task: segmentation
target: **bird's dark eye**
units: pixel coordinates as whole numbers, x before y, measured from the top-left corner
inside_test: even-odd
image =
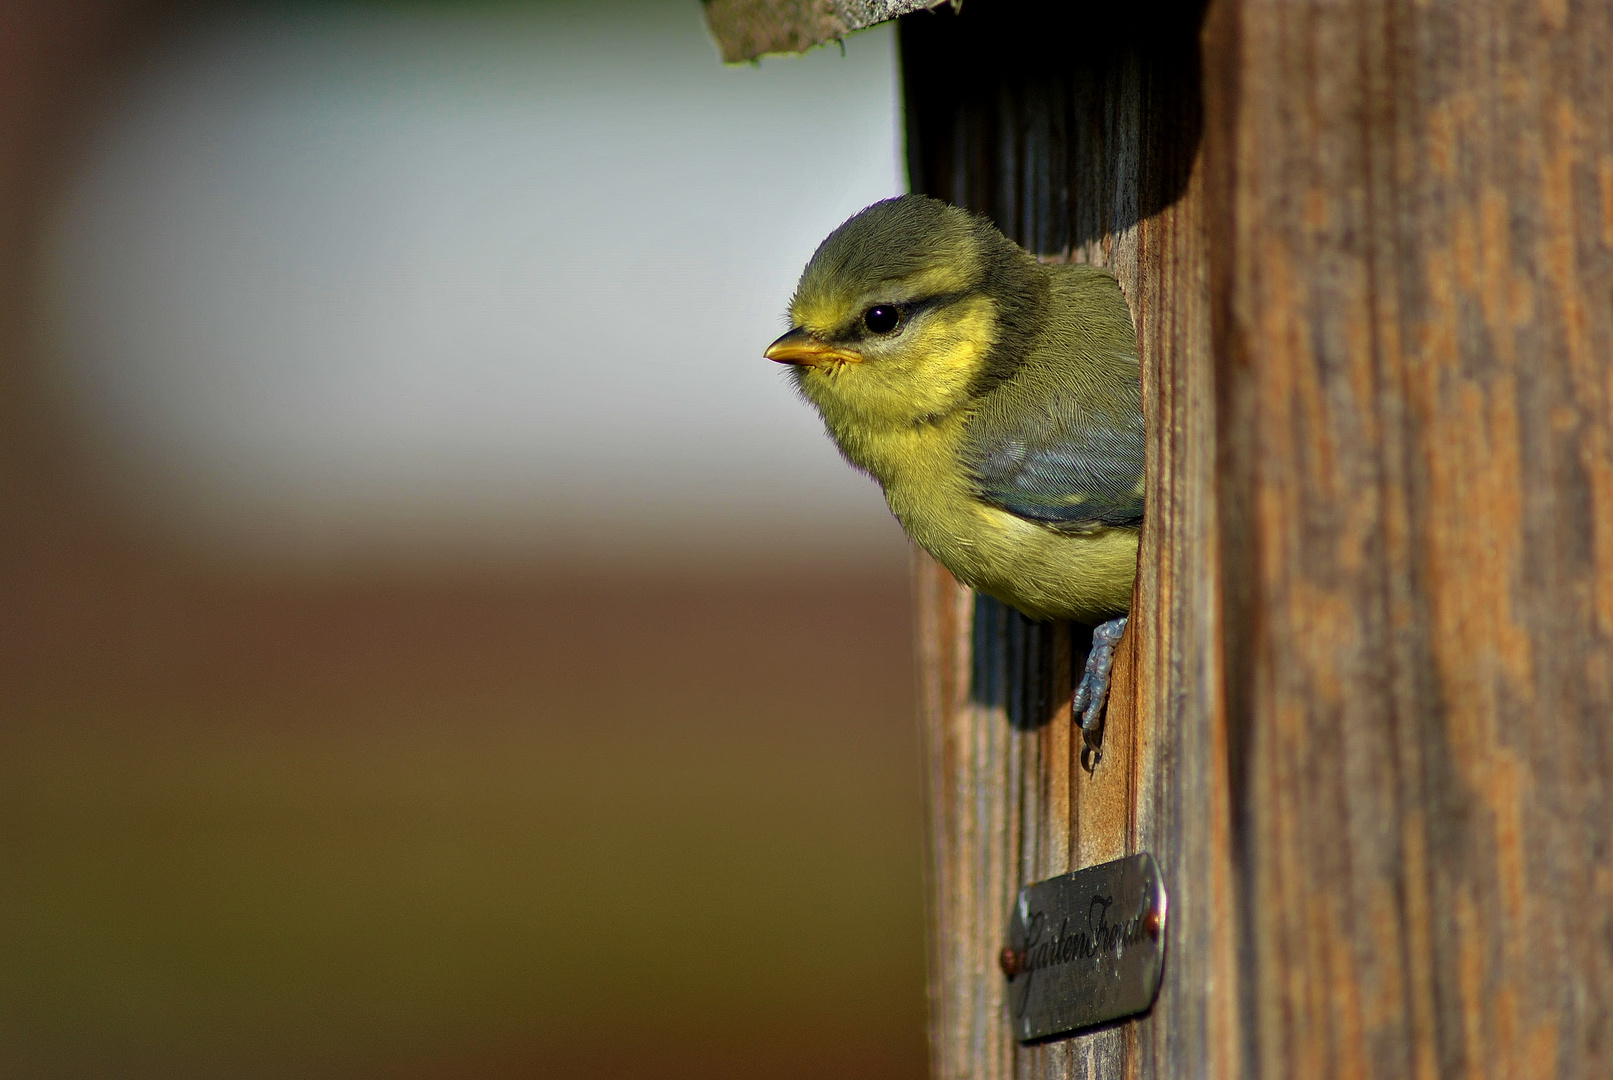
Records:
[[[870,308],[864,313],[863,322],[869,332],[877,334],[888,334],[897,328],[901,320],[900,312],[898,308],[892,305],[877,305]]]

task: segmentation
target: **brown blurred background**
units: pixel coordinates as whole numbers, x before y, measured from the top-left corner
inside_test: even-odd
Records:
[[[843,467],[761,353],[813,241],[860,205],[897,190],[893,39],[883,29],[802,59],[722,69],[692,0],[683,3],[190,5],[142,0],[10,0],[0,14],[0,1075],[22,1077],[916,1077],[924,1074],[921,841],[904,548],[871,487]]]

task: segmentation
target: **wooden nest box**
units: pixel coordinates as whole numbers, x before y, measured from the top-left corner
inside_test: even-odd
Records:
[[[1007,235],[1045,258],[1098,262],[1116,272],[1136,316],[1150,444],[1146,522],[1131,620],[1117,665],[1101,766],[1086,774],[1068,712],[1068,628],[1039,626],[963,590],[926,558],[916,568],[931,819],[931,1028],[939,1078],[1599,1078],[1613,1075],[1613,6],[1564,0],[1415,3],[1392,0],[1229,0],[1101,6],[969,0],[961,8],[902,14],[899,31],[911,187],[990,215]],[[1021,1046],[1011,1035],[998,961],[1008,911],[1021,885],[1142,850],[1154,854],[1171,896],[1163,986],[1151,1012],[1072,1038]],[[932,4],[711,0],[707,14],[730,60],[817,43],[878,19]]]

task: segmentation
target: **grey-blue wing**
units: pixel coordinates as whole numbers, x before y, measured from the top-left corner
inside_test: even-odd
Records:
[[[1057,380],[1032,379],[1026,385],[998,387],[972,419],[964,443],[965,461],[983,501],[1024,518],[1067,532],[1086,532],[1102,526],[1137,527],[1143,520],[1144,427],[1133,360],[1129,366],[1100,363],[1101,377],[1073,379],[1061,386]]]

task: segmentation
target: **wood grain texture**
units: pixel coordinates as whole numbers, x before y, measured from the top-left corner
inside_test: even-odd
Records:
[[[1613,224],[1613,13],[1606,4],[1475,0],[1461,4],[1240,0],[1213,12],[1206,46],[1219,386],[1228,705],[1237,719],[1237,805],[1250,1075],[1266,1077],[1613,1077]]]
[[[1143,20],[1102,22],[1059,6],[1005,4],[908,17],[901,26],[910,174],[914,188],[989,214],[1012,237],[1045,259],[1100,263],[1116,271],[1138,321],[1152,477],[1133,620],[1117,657],[1102,761],[1090,775],[1080,769],[1080,738],[1068,716],[1069,650],[1059,635],[1090,637],[1083,627],[1039,628],[987,598],[975,599],[923,555],[916,560],[924,715],[931,798],[931,987],[933,1064],[938,1078],[1238,1075],[1237,1000],[1235,995],[1225,723],[1219,708],[1213,483],[1215,421],[1202,181],[1193,171],[1200,131],[1196,8],[1167,5]],[[1150,1015],[1068,1040],[1019,1048],[1008,1034],[997,956],[1013,896],[1026,883],[1146,848],[1161,858],[1171,896],[1165,987]]]
[[[1473,0],[1459,5],[1373,0],[1218,0],[1203,19],[1177,6],[1148,7],[1131,25],[1011,3],[905,20],[902,37],[913,186],[983,212],[1044,258],[1095,261],[1115,269],[1137,318],[1149,436],[1149,499],[1132,623],[1118,664],[1102,763],[1090,778],[1076,767],[1067,713],[1014,713],[1027,688],[1064,678],[1061,659],[991,602],[976,602],[931,565],[919,565],[932,800],[932,1040],[938,1077],[1591,1078],[1613,1076],[1613,77],[1613,8],[1564,0]],[[1019,1049],[1006,1036],[995,954],[1012,894],[1022,882],[1143,848],[1158,856],[1172,899],[1164,990],[1149,1016],[1061,1042]]]

